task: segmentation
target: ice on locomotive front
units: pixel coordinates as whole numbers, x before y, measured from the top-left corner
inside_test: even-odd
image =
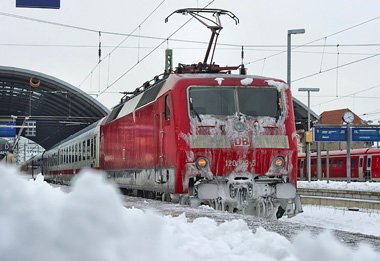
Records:
[[[187,153],[186,176],[186,181],[188,187],[189,201],[194,205],[207,204],[217,209],[274,219],[286,215],[291,217],[302,211],[300,199],[296,192],[296,160],[297,156],[294,119],[290,93],[285,84],[276,81],[276,86],[191,86],[187,87],[188,110],[190,125],[190,131],[188,135],[188,141],[190,149]]]

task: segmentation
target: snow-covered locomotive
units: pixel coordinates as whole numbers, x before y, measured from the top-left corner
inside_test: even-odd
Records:
[[[90,167],[102,169],[122,188],[143,194],[147,192],[166,199],[176,200],[193,205],[207,204],[217,209],[277,219],[283,215],[292,216],[302,211],[300,199],[296,193],[297,167],[297,151],[294,116],[291,94],[287,84],[280,80],[246,75],[232,75],[229,70],[238,68],[223,68],[213,64],[201,64],[188,66],[180,64],[174,72],[155,78],[154,82],[145,84],[123,99],[107,117],[87,129],[65,140],[44,155],[43,171],[47,179],[68,180],[83,167]]]

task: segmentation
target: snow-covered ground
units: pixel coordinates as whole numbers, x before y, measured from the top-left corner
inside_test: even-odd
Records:
[[[349,232],[358,233],[380,237],[380,211],[375,210],[350,211],[346,208],[339,208],[323,206],[304,205],[303,207],[304,213],[291,218],[284,217],[280,219],[282,221],[301,224],[305,224],[329,229],[340,230]]]
[[[296,185],[300,188],[321,189],[341,190],[362,191],[380,192],[380,183],[378,182],[354,182],[348,183],[345,181],[330,181],[328,184],[326,180],[322,180],[324,181],[311,181],[310,183],[307,181],[298,181]]]
[[[123,203],[116,187],[105,180],[105,176],[98,172],[86,171],[77,176],[73,182],[71,193],[64,193],[60,188],[55,188],[44,182],[42,176],[38,176],[36,181],[28,180],[20,175],[17,170],[0,165],[0,260],[179,260],[287,260],[326,260],[343,261],[358,260],[374,261],[380,260],[380,255],[365,244],[354,250],[342,244],[330,232],[324,232],[315,237],[305,232],[296,236],[292,242],[283,236],[260,228],[254,234],[243,220],[233,220],[219,224],[208,218],[199,218],[190,223],[183,214],[177,217],[167,216],[151,211],[123,207]]]

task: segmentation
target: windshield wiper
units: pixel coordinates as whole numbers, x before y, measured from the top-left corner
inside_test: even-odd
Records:
[[[191,110],[198,119],[200,123],[201,121],[202,123],[202,121],[199,114],[198,113],[194,108],[192,103],[190,99],[190,108]]]

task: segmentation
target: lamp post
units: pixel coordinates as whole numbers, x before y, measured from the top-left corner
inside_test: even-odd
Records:
[[[287,82],[290,88],[291,82],[291,35],[294,34],[301,34],[305,33],[305,29],[291,29],[293,30],[288,30],[287,39]]]
[[[318,88],[300,88],[297,90],[301,92],[303,91],[307,91],[308,93],[308,121],[307,119],[308,125],[308,130],[310,133],[310,92],[319,92],[320,89]],[[307,142],[307,172],[308,182],[311,182],[311,170],[310,153],[310,142]]]

